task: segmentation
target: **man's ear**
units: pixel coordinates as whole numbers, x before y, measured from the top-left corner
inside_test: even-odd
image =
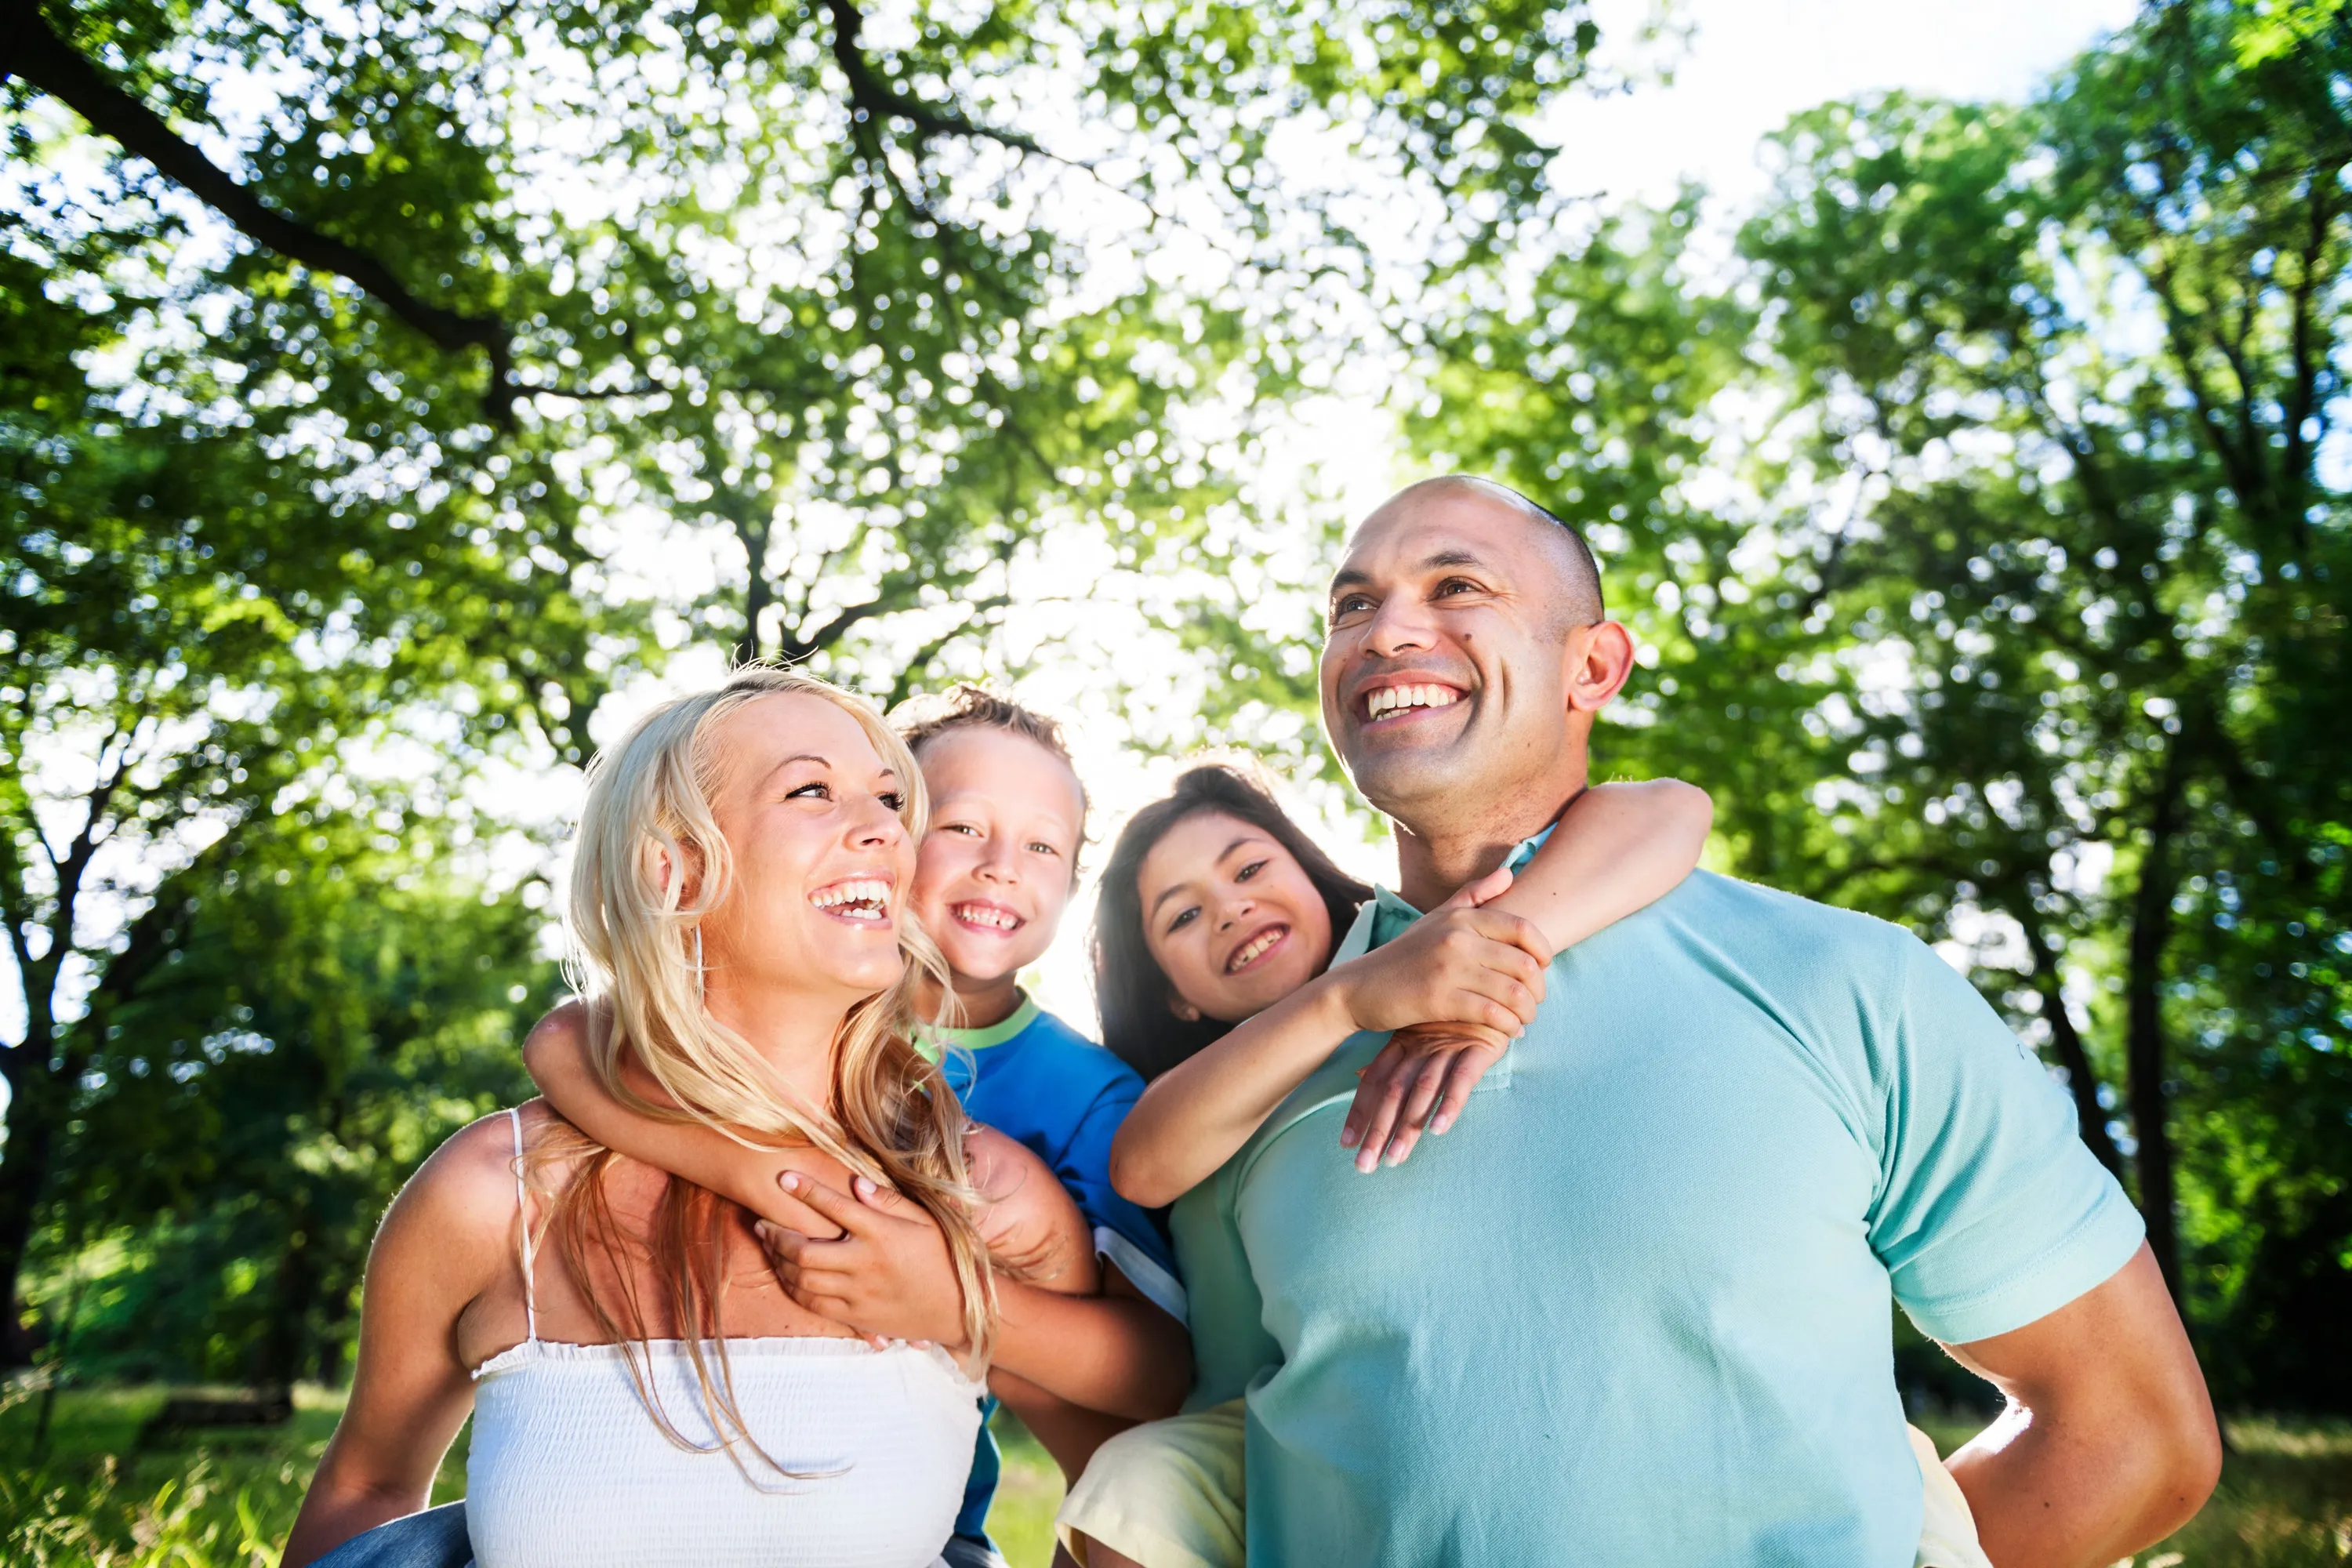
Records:
[[[1168,1006],[1172,1015],[1185,1022],[1199,1022],[1202,1016],[1200,1009],[1172,992],[1168,996]]]
[[[1629,678],[1635,662],[1633,638],[1622,623],[1603,621],[1571,633],[1565,649],[1567,698],[1570,711],[1596,713],[1616,696]]]

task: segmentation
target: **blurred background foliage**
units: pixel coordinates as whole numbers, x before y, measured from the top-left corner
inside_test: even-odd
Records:
[[[690,647],[796,656],[882,700],[1005,664],[999,637],[1127,575],[1167,590],[1103,637],[1126,689],[1187,694],[1166,744],[1245,743],[1327,780],[1311,679],[1329,515],[1255,516],[1244,504],[1272,424],[1350,358],[1395,366],[1386,403],[1414,467],[1492,473],[1589,530],[1645,665],[1597,744],[1603,774],[1681,774],[1716,792],[1720,868],[1899,921],[1947,942],[2074,1090],[2086,1139],[2137,1194],[2226,1405],[2352,1413],[2352,728],[2343,723],[2352,22],[2340,0],[2163,0],[2018,105],[1885,96],[1812,110],[1771,141],[1769,190],[1726,226],[1696,189],[1657,207],[1565,195],[1535,125],[1556,95],[1612,87],[1579,0],[896,7],[743,0],[324,5],[93,0],[13,6],[0,28],[8,199],[0,205],[0,910],[8,931],[0,1235],[7,1357],[89,1379],[337,1380],[370,1229],[396,1184],[448,1131],[520,1093],[514,1039],[559,989],[547,929],[548,826],[499,803],[588,755],[600,701]]]

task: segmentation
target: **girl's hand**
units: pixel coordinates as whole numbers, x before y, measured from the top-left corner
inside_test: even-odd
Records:
[[[1504,1054],[1511,1042],[1475,1025],[1417,1026],[1398,1032],[1361,1073],[1359,1089],[1341,1131],[1342,1147],[1358,1149],[1357,1168],[1369,1173],[1383,1163],[1392,1166],[1403,1163],[1423,1131],[1441,1135],[1456,1121],[1476,1082]]]
[[[947,1247],[936,1223],[918,1205],[861,1175],[854,1180],[855,1197],[845,1195],[800,1173],[785,1171],[777,1180],[785,1192],[840,1230],[836,1238],[823,1239],[763,1220],[755,1227],[785,1292],[800,1306],[855,1330],[878,1347],[890,1339],[937,1343],[957,1353],[964,1348],[963,1298]]]
[[[1403,1163],[1423,1130],[1441,1134],[1456,1120],[1475,1083],[1523,1031],[1541,1000],[1550,950],[1529,922],[1477,908],[1510,887],[1511,872],[1502,868],[1462,889],[1409,931],[1360,963],[1390,954],[1411,971],[1434,945],[1436,963],[1421,974],[1429,994],[1363,1072],[1341,1133],[1342,1147],[1358,1149],[1356,1165],[1362,1173]],[[1494,992],[1503,981],[1518,986],[1508,1009],[1496,1009]],[[1486,1016],[1462,1016],[1474,996],[1486,1005]],[[1481,975],[1477,969],[1499,957],[1505,968]],[[1464,939],[1471,916],[1485,923]],[[1413,943],[1426,927],[1429,938]]]
[[[1328,973],[1341,1005],[1358,1030],[1390,1031],[1427,1024],[1473,1025],[1506,1039],[1518,1037],[1542,1000],[1551,950],[1533,923],[1517,916],[1477,907],[1509,887],[1510,872],[1501,869],[1465,887],[1390,943]]]

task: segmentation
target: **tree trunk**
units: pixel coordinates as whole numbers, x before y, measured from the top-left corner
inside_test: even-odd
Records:
[[[271,1394],[289,1393],[308,1362],[310,1319],[320,1290],[312,1242],[320,1222],[306,1193],[292,1206],[285,1248],[279,1262],[268,1321],[257,1346],[252,1366],[254,1385]]]
[[[2053,1047],[2066,1076],[2076,1108],[2082,1139],[2102,1163],[2120,1179],[2124,1173],[2124,1162],[2107,1127],[2108,1112],[2098,1098],[2099,1080],[2088,1058],[2086,1047],[2071,1016],[2063,996],[2063,976],[2028,893],[2024,898],[2020,923],[2035,966],[2033,978],[2052,1035]]]
[[[2168,942],[2178,879],[2171,846],[2179,827],[2183,780],[2180,745],[2173,742],[2150,816],[2148,842],[2135,900],[2126,970],[2128,1097],[2137,1144],[2136,1159],[2139,1201],[2151,1249],[2177,1302],[2182,1295],[2175,1213],[2175,1184],[2167,1112],[2166,1055],[2161,1005],[2164,953]]]
[[[47,1184],[64,1096],[51,1070],[56,1029],[42,1003],[47,989],[27,974],[26,993],[34,1008],[24,1040],[14,1048],[5,1149],[0,1149],[0,1279],[5,1286],[5,1318],[0,1321],[0,1366],[14,1367],[29,1364],[35,1347],[19,1285],[37,1209]]]
[[[737,662],[747,662],[761,658],[762,653],[760,623],[772,602],[772,590],[767,577],[763,552],[753,561],[745,599],[745,632],[735,651]]]
[[[747,584],[744,602],[744,630],[733,652],[738,664],[763,657],[761,622],[773,602],[774,593],[768,571],[768,555],[773,527],[772,513],[755,522],[752,511],[740,502],[730,509],[730,519],[747,556]]]

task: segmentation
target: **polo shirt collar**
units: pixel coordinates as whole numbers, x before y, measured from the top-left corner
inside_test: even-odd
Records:
[[[925,1031],[944,1047],[970,1051],[976,1051],[1004,1043],[1027,1029],[1039,1015],[1040,1009],[1035,1002],[1022,992],[1018,1005],[1007,1017],[993,1025],[979,1028],[935,1028]]]
[[[1423,913],[1385,886],[1375,886],[1373,898],[1361,907],[1346,934],[1334,951],[1331,963],[1335,964],[1360,957],[1372,949],[1392,940],[1422,917]],[[1555,822],[1517,846],[1503,864],[1516,872],[1524,867],[1548,840],[1557,826]]]

